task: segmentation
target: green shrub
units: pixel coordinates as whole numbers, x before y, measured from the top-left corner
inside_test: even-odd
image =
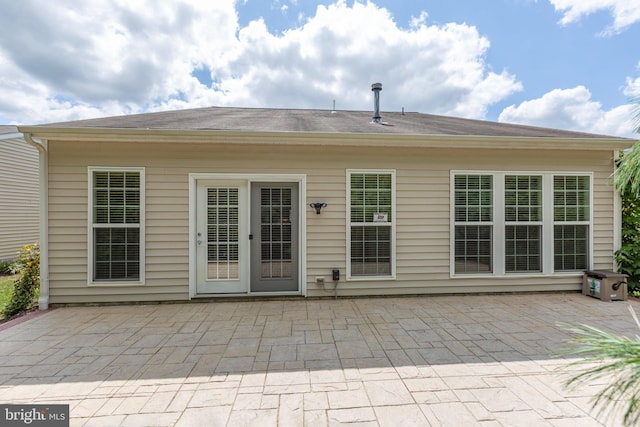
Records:
[[[5,261],[0,261],[0,275],[7,275],[12,274],[12,271],[14,262],[9,260],[3,260]]]
[[[640,291],[640,200],[627,193],[622,193],[622,230],[621,247],[615,254],[619,271],[629,275],[628,282],[628,290],[630,294]]]
[[[40,262],[40,254],[38,244],[24,246],[20,251],[18,255],[19,276],[14,283],[10,301],[5,308],[3,313],[5,317],[10,317],[29,309],[33,306],[38,296],[40,282],[39,278]]]

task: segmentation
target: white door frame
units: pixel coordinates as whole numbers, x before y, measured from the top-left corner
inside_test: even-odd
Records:
[[[220,173],[189,173],[189,180],[189,295],[189,299],[200,297],[209,297],[214,295],[208,294],[197,294],[197,264],[196,260],[197,240],[197,226],[196,221],[197,203],[197,182],[201,180],[212,181],[246,180],[249,185],[253,182],[285,182],[298,183],[299,199],[298,217],[299,231],[298,254],[299,258],[298,273],[299,292],[294,293],[306,296],[306,178],[305,174],[284,174]],[[217,296],[257,295],[247,290],[247,293],[237,294],[214,294]],[[256,293],[260,295],[274,295],[291,294],[291,292],[283,293]]]

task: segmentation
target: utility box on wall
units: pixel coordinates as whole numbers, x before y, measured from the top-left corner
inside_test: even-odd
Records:
[[[627,301],[627,275],[607,270],[596,270],[592,271],[588,270],[584,272],[583,281],[582,294],[601,299],[603,301]]]

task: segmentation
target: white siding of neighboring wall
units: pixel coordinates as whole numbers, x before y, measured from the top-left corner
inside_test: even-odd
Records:
[[[50,277],[51,303],[171,300],[188,299],[189,255],[189,212],[188,173],[286,173],[307,175],[307,203],[320,200],[329,204],[319,216],[309,208],[307,212],[307,287],[309,296],[328,296],[314,282],[314,276],[330,277],[334,267],[346,273],[346,169],[396,169],[397,233],[397,280],[381,281],[340,281],[338,295],[355,295],[579,290],[580,278],[578,274],[549,277],[488,277],[484,279],[450,278],[450,222],[450,170],[589,172],[594,173],[594,268],[613,268],[613,193],[609,178],[612,167],[612,151],[465,150],[382,148],[212,145],[200,144],[143,144],[67,143],[53,141],[50,145],[49,183]],[[87,287],[87,166],[146,167],[146,285],[135,287]]]
[[[39,238],[39,211],[38,204],[39,194],[38,151],[18,138],[8,140],[0,140],[0,260],[8,260],[16,258],[17,252],[22,246],[35,243]]]

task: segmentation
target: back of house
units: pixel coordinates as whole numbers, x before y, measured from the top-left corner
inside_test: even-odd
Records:
[[[610,180],[619,151],[633,144],[627,139],[583,133],[413,113],[315,110],[228,108],[211,107],[23,127],[19,129],[47,153],[47,237],[43,245],[44,281],[40,304],[161,301],[234,296],[340,296],[548,291],[579,291],[584,269],[613,269],[613,254],[620,242],[620,202]]]

